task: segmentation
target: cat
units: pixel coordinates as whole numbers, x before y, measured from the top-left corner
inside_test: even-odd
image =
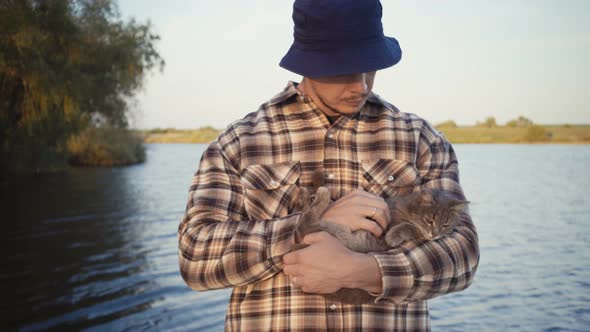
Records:
[[[391,197],[386,200],[391,216],[391,220],[381,237],[377,238],[370,232],[363,230],[352,231],[347,226],[330,222],[321,218],[322,213],[327,209],[331,202],[329,190],[314,180],[313,193],[305,188],[301,188],[298,207],[303,212],[294,230],[296,249],[307,247],[301,243],[304,236],[310,233],[321,231],[326,231],[338,239],[349,249],[356,252],[364,253],[385,251],[396,247],[408,240],[434,240],[451,233],[461,214],[466,212],[468,201],[456,198],[446,191],[438,189],[424,188],[405,195]],[[342,289],[334,293],[325,295],[330,300],[353,304],[374,303],[375,297],[362,289]],[[314,178],[320,177],[314,174]]]

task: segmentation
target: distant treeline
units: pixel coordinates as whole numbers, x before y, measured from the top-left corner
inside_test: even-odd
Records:
[[[483,121],[479,121],[473,126],[459,126],[452,120],[447,121],[434,125],[437,129],[444,133],[447,138],[453,143],[579,143],[590,144],[590,125],[572,125],[568,124],[560,125],[542,125],[536,124],[531,120],[521,115],[518,118],[507,121],[504,126],[498,125],[494,117],[488,117]]]
[[[483,121],[471,126],[458,126],[452,119],[435,125],[452,143],[579,143],[590,144],[590,125],[538,125],[524,116],[509,121],[504,125],[498,125],[494,117],[488,117]],[[192,130],[179,130],[172,128],[157,128],[149,130],[139,130],[135,132],[148,143],[208,143],[214,140],[222,130],[208,126]]]
[[[128,131],[129,102],[142,85],[145,74],[155,67],[163,68],[164,63],[155,48],[158,36],[153,33],[150,24],[141,24],[132,19],[128,21],[122,20],[114,0],[2,0],[0,4],[0,158],[0,172],[43,172],[67,169],[68,165],[119,165],[140,162],[145,158],[142,140]]]

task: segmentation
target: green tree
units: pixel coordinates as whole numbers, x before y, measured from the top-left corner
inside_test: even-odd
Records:
[[[145,74],[155,67],[163,68],[164,63],[154,46],[159,37],[153,33],[150,23],[141,24],[132,19],[126,22],[121,19],[115,3],[111,0],[0,0],[0,146],[3,159],[12,165],[8,168],[20,168],[33,169],[58,167],[67,160],[67,138],[94,124],[92,119],[99,116],[105,119],[105,126],[122,129],[128,128],[128,102],[142,85]]]

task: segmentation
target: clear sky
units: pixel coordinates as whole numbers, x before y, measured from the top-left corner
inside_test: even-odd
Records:
[[[472,124],[493,115],[500,125],[522,114],[540,124],[590,123],[590,0],[514,0],[508,1],[474,0],[382,0],[385,35],[397,37],[403,50],[403,59],[395,66],[378,72],[373,90],[405,112],[418,114],[434,124],[451,119],[460,124]],[[256,110],[258,106],[282,90],[289,80],[300,81],[301,77],[279,67],[278,63],[292,43],[292,1],[282,0],[119,0],[119,9],[124,18],[134,17],[143,22],[149,19],[162,39],[157,47],[167,63],[163,74],[156,71],[147,78],[144,90],[137,96],[136,114],[131,127],[143,129],[172,127],[186,129],[208,126],[223,128],[232,121]]]

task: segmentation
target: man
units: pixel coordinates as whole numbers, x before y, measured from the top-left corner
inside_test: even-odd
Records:
[[[230,125],[204,152],[191,186],[186,211],[179,227],[179,258],[182,277],[191,288],[201,290],[234,287],[226,317],[226,329],[247,331],[402,330],[422,331],[430,329],[427,299],[464,289],[472,282],[479,258],[477,234],[468,214],[464,214],[452,234],[432,241],[407,241],[399,247],[386,252],[363,254],[351,252],[332,236],[324,232],[310,234],[302,240],[308,247],[293,252],[293,229],[302,214],[296,209],[301,188],[311,186],[313,171],[322,170],[334,203],[324,213],[323,219],[348,225],[354,230],[365,229],[379,236],[390,221],[385,198],[422,188],[440,188],[464,199],[458,176],[458,164],[452,147],[445,137],[416,115],[402,112],[372,92],[376,71],[395,65],[402,57],[397,40],[383,36],[381,21],[381,4],[376,0],[350,1],[297,0],[294,4],[295,41],[280,65],[304,77],[300,84],[290,82],[284,90],[254,112]],[[360,288],[376,296],[375,303],[362,306],[328,302],[322,294],[334,292],[341,288]]]

